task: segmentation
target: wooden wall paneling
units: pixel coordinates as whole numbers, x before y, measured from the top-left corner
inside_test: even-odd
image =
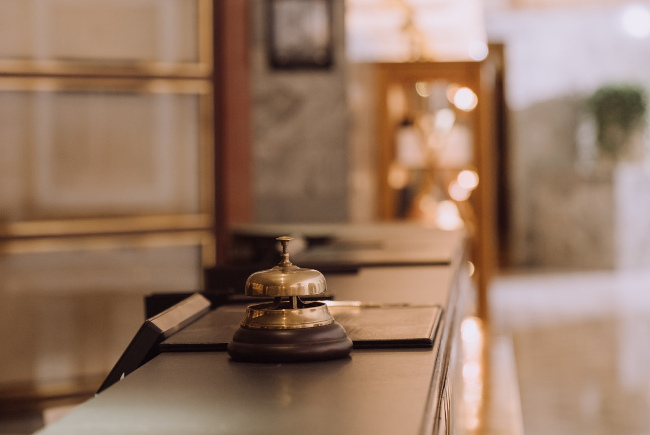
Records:
[[[214,65],[213,6],[223,3],[210,0],[95,1],[92,6],[75,0],[8,0],[0,2],[0,111],[5,127],[16,120],[29,120],[10,129],[2,129],[2,157],[0,161],[0,285],[5,330],[11,332],[0,382],[0,403],[6,396],[7,388],[17,382],[17,390],[11,389],[11,399],[25,400],[25,406],[33,406],[35,401],[67,399],[87,388],[74,383],[74,377],[93,377],[114,363],[111,353],[124,347],[120,340],[130,335],[129,327],[142,323],[142,313],[138,304],[145,293],[201,289],[202,267],[215,261],[215,184],[213,175],[215,158],[213,71]],[[41,177],[41,169],[59,162],[37,161],[52,143],[70,159],[78,152],[111,157],[111,141],[103,141],[99,132],[121,136],[120,123],[101,125],[102,97],[122,103],[108,105],[117,120],[129,123],[129,136],[116,147],[126,160],[115,165],[108,178],[114,182],[103,204],[101,177],[88,185],[72,182],[54,185],[45,177],[38,188],[13,189],[27,173]],[[100,100],[89,118],[74,102],[95,96]],[[47,116],[40,118],[31,100],[53,100]],[[141,198],[152,207],[142,207],[128,182],[135,181]],[[146,120],[141,132],[126,113]],[[151,191],[146,190],[146,174],[156,172]],[[144,100],[163,100],[162,108],[140,103]],[[41,148],[26,151],[39,133]],[[118,178],[122,163],[131,171],[125,179]],[[145,115],[132,107],[120,113],[132,98]],[[72,162],[72,169],[84,169],[82,159]],[[100,139],[84,150],[89,135]],[[40,121],[56,127],[37,131]],[[161,179],[165,187],[162,195],[154,185]],[[55,167],[59,174],[65,174],[67,163]],[[1,201],[10,192],[12,202]],[[172,131],[180,125],[184,135]],[[63,118],[69,129],[57,124]],[[20,163],[8,165],[10,158]]]
[[[61,0],[54,2],[40,2],[36,0],[6,0],[0,3],[0,74],[56,76],[127,76],[204,78],[210,75],[212,67],[211,11],[213,0],[175,0],[163,2],[151,1],[127,2],[97,2],[91,6],[81,2]]]

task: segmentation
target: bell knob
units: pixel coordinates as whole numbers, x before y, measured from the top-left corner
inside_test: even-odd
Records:
[[[245,294],[249,296],[276,297],[317,295],[326,292],[326,283],[325,278],[321,272],[313,269],[301,268],[292,264],[289,259],[289,255],[287,251],[288,242],[293,239],[288,236],[284,236],[276,238],[282,245],[281,262],[273,268],[256,272],[249,276],[245,285]]]

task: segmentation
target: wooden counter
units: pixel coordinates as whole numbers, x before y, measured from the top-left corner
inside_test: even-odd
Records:
[[[361,267],[356,274],[326,275],[328,287],[337,300],[354,300],[379,303],[438,304],[444,309],[432,349],[354,349],[349,358],[322,362],[283,364],[261,364],[234,362],[223,352],[177,352],[161,354],[124,379],[82,405],[62,420],[44,430],[42,434],[125,434],[129,433],[158,434],[342,434],[439,434],[451,423],[450,397],[452,384],[449,369],[459,328],[460,315],[469,286],[462,254],[462,233],[446,239],[450,260],[447,264],[408,266],[401,265]],[[422,237],[431,237],[435,234],[423,230]]]

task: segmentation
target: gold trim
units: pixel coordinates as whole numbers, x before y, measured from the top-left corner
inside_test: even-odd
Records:
[[[40,76],[58,76],[62,77],[87,76],[139,77],[182,78],[208,78],[212,72],[211,64],[200,61],[196,63],[137,62],[129,63],[125,62],[115,63],[97,61],[92,64],[72,61],[55,61],[11,60],[5,59],[0,61],[0,74],[9,75]]]
[[[47,77],[30,78],[18,77],[0,77],[0,91],[50,92],[76,91],[105,92],[124,91],[137,93],[168,94],[194,94],[204,96],[212,96],[212,86],[210,82],[205,80],[194,80],[148,79],[144,78],[130,79],[103,78],[99,77],[91,78],[63,78],[57,77],[53,78]]]
[[[156,94],[193,94],[199,97],[200,134],[198,144],[200,156],[199,169],[201,215],[177,215],[141,216],[118,218],[74,219],[8,222],[0,222],[0,237],[45,237],[105,233],[145,232],[212,228],[214,221],[214,169],[212,165],[214,158],[212,131],[213,115],[213,89],[211,83],[205,80],[129,79],[117,79],[95,78],[90,79],[68,78],[16,78],[0,77],[0,91],[51,92],[69,91],[149,93]]]
[[[214,92],[212,86],[209,86],[209,92],[206,97],[199,100],[199,114],[200,118],[199,125],[199,169],[200,173],[199,198],[202,211],[213,216],[215,215],[215,154],[214,131]]]
[[[199,249],[214,242],[213,235],[210,231],[185,231],[181,232],[129,235],[100,235],[80,238],[70,237],[48,238],[41,238],[20,240],[0,241],[0,254],[51,253],[71,251],[85,251],[106,250],[126,248],[151,248],[196,245]]]
[[[214,123],[215,119],[214,106],[214,88],[211,81],[206,79],[205,83],[208,89],[206,93],[208,97],[199,99],[199,110],[201,118],[199,123],[200,181],[199,191],[201,207],[211,221],[207,224],[214,229],[210,234],[210,242],[202,244],[202,264],[204,268],[216,266],[216,249],[217,243],[214,230],[216,208],[215,210],[215,156]],[[198,15],[198,51],[199,63],[204,67],[203,72],[206,78],[210,78],[214,73],[214,23],[213,0],[199,0],[197,11]]]
[[[246,314],[240,325],[242,328],[253,329],[267,329],[276,330],[301,329],[324,326],[334,323],[335,319],[332,316],[326,304],[322,302],[313,302],[301,308],[275,308],[275,303],[264,303],[247,306]]]
[[[20,238],[57,237],[104,234],[122,234],[126,233],[193,230],[205,230],[212,227],[212,216],[208,213],[195,215],[175,215],[143,216],[116,218],[79,219],[9,222],[0,223],[0,238]]]
[[[197,11],[198,11],[198,37],[197,35],[199,65],[202,67],[202,73],[206,76],[213,74],[213,41],[214,37],[213,18],[213,0],[199,0]]]

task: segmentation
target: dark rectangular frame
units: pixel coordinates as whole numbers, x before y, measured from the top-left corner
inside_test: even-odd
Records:
[[[333,64],[333,19],[332,0],[268,0],[267,16],[268,20],[268,43],[267,47],[269,63],[273,69],[327,69]]]

